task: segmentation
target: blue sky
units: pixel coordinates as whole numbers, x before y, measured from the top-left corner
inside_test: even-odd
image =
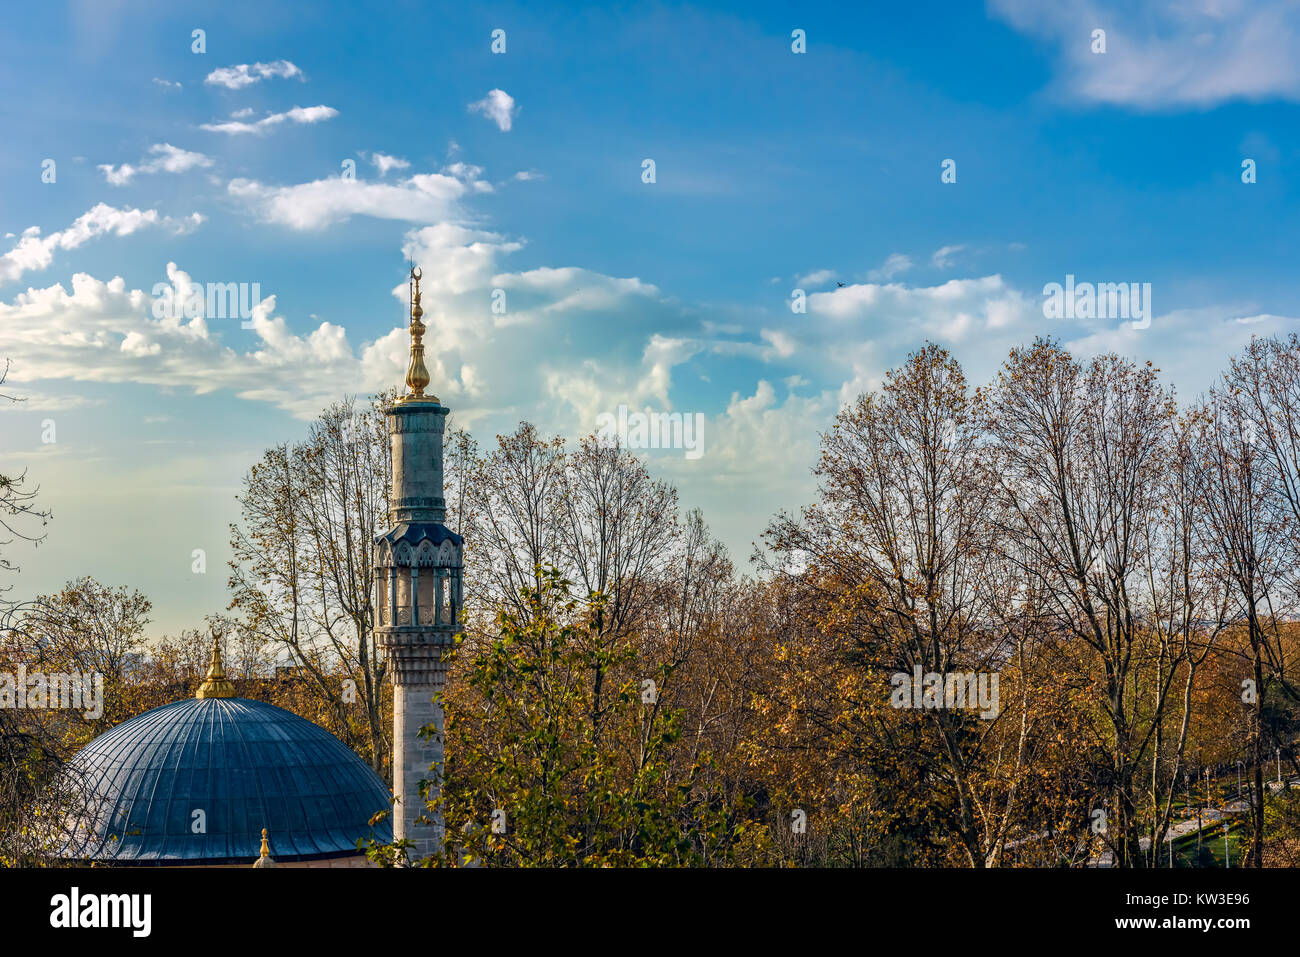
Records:
[[[13,594],[31,596],[84,573],[141,589],[154,600],[156,630],[184,628],[225,605],[226,538],[240,476],[268,445],[294,439],[331,399],[397,385],[405,365],[404,276],[408,255],[424,268],[433,389],[484,445],[525,417],[544,430],[576,438],[617,406],[704,414],[704,455],[646,454],[744,562],[768,516],[811,499],[818,436],[840,408],[928,338],[953,349],[974,384],[989,379],[1011,345],[1054,334],[1083,354],[1107,348],[1157,363],[1185,397],[1202,390],[1249,335],[1297,328],[1300,12],[1293,2],[987,4],[917,3],[848,11],[840,5],[531,5],[264,3],[49,3],[10,13],[0,48],[0,353],[11,360],[8,389],[28,402],[0,412],[4,470],[28,469],[56,516],[40,549],[7,546],[23,569]],[[1120,320],[1046,320],[1042,288],[1070,274],[1081,281],[1151,283],[1154,319],[1142,330]],[[249,330],[236,319],[158,320],[150,312],[155,288],[189,282],[258,283],[264,300]],[[191,574],[192,549],[208,552],[208,575]],[[491,313],[492,290],[505,289],[507,313]],[[807,313],[790,311],[793,289],[807,293]],[[1258,182],[1242,183],[1241,162],[1254,159]],[[940,182],[943,160],[956,161],[957,182]],[[806,53],[791,51],[793,30],[806,31]],[[494,29],[505,30],[506,53],[491,52]],[[656,182],[641,181],[645,158],[655,160]],[[1105,30],[1106,52],[1091,52],[1095,29]],[[203,29],[206,52],[193,53],[193,30]]]

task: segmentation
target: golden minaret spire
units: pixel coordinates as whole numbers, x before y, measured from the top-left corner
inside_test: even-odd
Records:
[[[218,637],[214,635],[212,656],[210,665],[205,679],[200,686],[196,693],[196,698],[234,698],[236,694],[233,684],[226,677]]]
[[[423,314],[419,284],[422,277],[422,271],[418,267],[411,270],[412,303],[409,329],[411,334],[410,361],[406,376],[406,383],[412,394],[404,398],[424,399],[424,390],[430,382],[430,377],[424,361],[424,347],[421,339],[427,329],[421,320]],[[436,396],[429,396],[436,402]]]

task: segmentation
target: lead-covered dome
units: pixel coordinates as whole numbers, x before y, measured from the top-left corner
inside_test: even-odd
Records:
[[[269,830],[272,853],[277,861],[301,861],[355,854],[358,839],[393,840],[389,817],[371,827],[371,816],[391,808],[391,795],[375,772],[330,732],[288,711],[254,699],[208,697],[178,701],[132,718],[93,740],[72,758],[68,772],[84,806],[61,856],[107,863],[163,865],[249,863],[259,857],[262,828]]]

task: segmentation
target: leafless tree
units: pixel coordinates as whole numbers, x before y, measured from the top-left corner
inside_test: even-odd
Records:
[[[258,633],[289,653],[345,727],[351,706],[342,687],[328,677],[340,661],[357,682],[357,701],[364,710],[366,734],[363,749],[375,770],[383,774],[390,745],[390,732],[383,715],[385,661],[373,639],[373,541],[385,527],[391,474],[386,422],[381,399],[360,410],[351,398],[328,408],[310,427],[305,442],[270,448],[245,477],[240,497],[241,521],[231,527],[231,575],[232,605]]]

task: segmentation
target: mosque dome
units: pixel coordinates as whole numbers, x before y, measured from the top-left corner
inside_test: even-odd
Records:
[[[330,732],[284,709],[256,700],[236,698],[221,669],[219,652],[198,697],[158,707],[120,724],[90,742],[72,758],[68,770],[82,809],[70,818],[72,832],[60,856],[115,865],[184,865],[249,864],[260,857],[262,828],[269,832],[271,847],[277,862],[309,861],[357,854],[357,840],[369,837],[387,843],[393,839],[390,819],[370,825],[373,814],[391,809],[391,794],[373,770]]]

